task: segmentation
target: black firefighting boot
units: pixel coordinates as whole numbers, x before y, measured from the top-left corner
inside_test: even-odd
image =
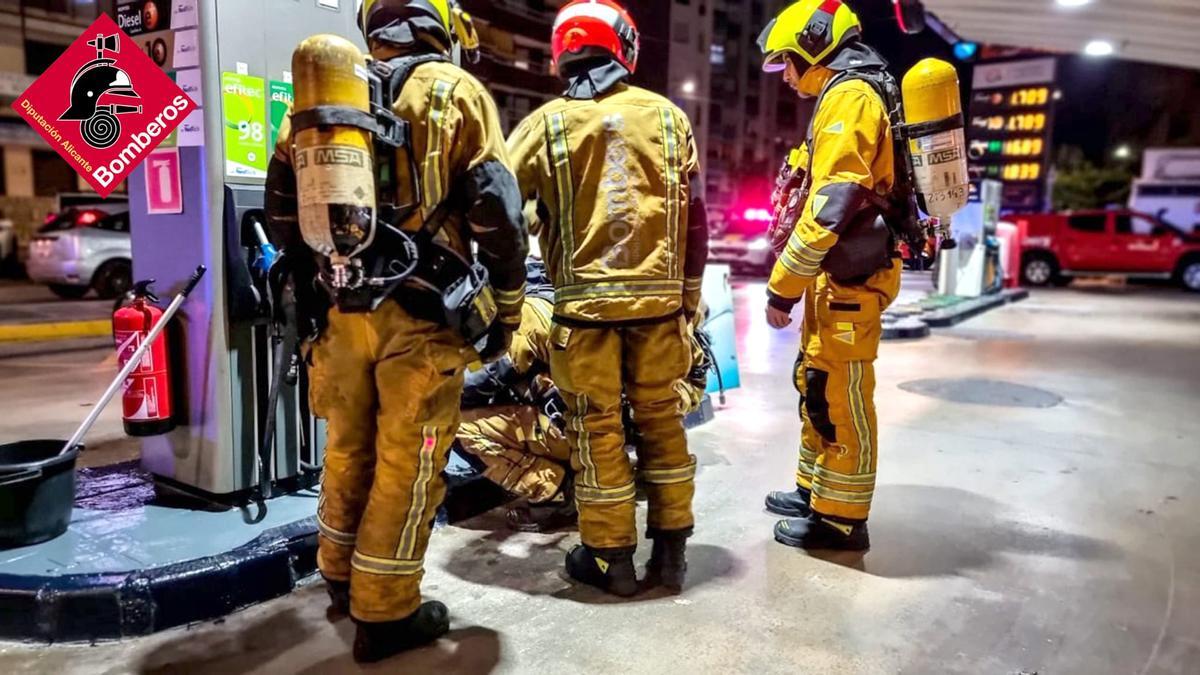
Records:
[[[790,519],[779,521],[774,528],[774,537],[779,543],[808,550],[825,550],[864,551],[870,548],[869,535],[866,521],[841,518],[811,512],[807,518]]]
[[[357,630],[353,648],[354,659],[359,663],[371,663],[383,660],[399,653],[426,645],[449,632],[449,615],[447,607],[439,601],[429,601],[424,603],[412,614],[400,620],[385,622],[364,622],[356,620]]]
[[[574,496],[574,485],[572,477],[568,475],[564,480],[558,494],[548,501],[535,503],[526,502],[508,510],[506,520],[509,527],[514,530],[524,532],[549,532],[575,526],[578,521],[578,512]]]
[[[634,547],[603,549],[595,549],[582,545],[576,545],[566,556],[565,565],[568,575],[578,581],[598,588],[612,594],[623,597],[631,597],[639,591],[633,560]]]
[[[686,555],[686,541],[691,535],[694,529],[690,528],[675,530],[662,530],[648,529],[647,537],[653,541],[651,556],[646,567],[646,573],[643,584],[646,588],[661,586],[673,593],[680,593],[683,587],[687,568]]]
[[[807,518],[811,512],[809,504],[811,496],[810,490],[797,486],[794,491],[773,491],[768,494],[765,500],[766,509],[772,513],[792,518]]]
[[[327,591],[330,601],[330,608],[335,614],[344,615],[349,615],[350,609],[350,583],[347,581],[339,581],[326,578],[323,577],[327,586]]]

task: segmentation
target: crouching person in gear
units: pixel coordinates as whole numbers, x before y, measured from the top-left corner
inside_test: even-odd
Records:
[[[570,460],[570,448],[565,433],[564,402],[549,375],[550,339],[553,311],[553,292],[541,261],[532,259],[527,264],[529,272],[521,323],[514,336],[507,355],[493,363],[467,373],[462,401],[464,420],[459,429],[457,440],[460,449],[481,461],[487,478],[523,501],[507,512],[508,527],[519,531],[542,532],[576,525],[577,517]]]
[[[527,238],[516,181],[510,170],[495,104],[483,86],[449,59],[456,35],[470,35],[468,20],[450,0],[366,0],[359,18],[373,58],[367,61],[350,42],[332,35],[313,36],[298,46],[293,59],[297,105],[283,127],[268,173],[268,223],[292,270],[298,296],[324,299],[329,311],[307,309],[321,328],[311,346],[311,403],[314,414],[328,421],[328,435],[318,512],[320,568],[336,610],[347,610],[357,624],[354,657],[366,663],[433,641],[448,630],[448,609],[436,601],[422,603],[419,587],[434,515],[446,492],[441,475],[459,423],[465,364],[499,357],[521,318]]]
[[[896,241],[884,216],[896,182],[891,117],[880,90],[896,86],[881,56],[860,41],[860,23],[850,8],[838,0],[799,0],[782,11],[759,37],[767,72],[780,72],[801,97],[819,96],[805,146],[792,158],[807,158],[805,187],[788,191],[781,216],[791,233],[769,280],[767,320],[776,330],[790,325],[792,308],[804,298],[802,352],[793,373],[801,398],[802,437],[795,491],[770,493],[765,503],[770,511],[793,518],[777,523],[774,536],[781,543],[808,549],[864,550],[869,547],[867,522],[875,485],[878,434],[874,401],[874,365],[881,336],[881,314],[899,292],[901,264],[896,258]]]
[[[577,1],[566,4],[559,12],[552,37],[552,55],[559,74],[568,83],[565,94],[531,114],[508,139],[523,198],[537,202],[539,240],[555,289],[555,312],[551,335],[550,371],[565,400],[582,543],[567,555],[566,570],[574,579],[626,597],[639,591],[632,559],[636,544],[634,468],[626,455],[621,406],[624,390],[643,438],[638,448],[638,472],[648,487],[648,536],[654,542],[645,582],[678,591],[684,582],[686,540],[692,532],[695,459],[688,451],[677,385],[688,374],[691,358],[687,321],[697,308],[708,247],[695,146],[687,116],[665,98],[625,83],[636,66],[639,42],[635,24],[626,11],[613,0]]]

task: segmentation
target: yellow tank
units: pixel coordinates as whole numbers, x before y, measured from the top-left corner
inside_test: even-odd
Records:
[[[909,150],[916,190],[922,209],[931,216],[947,220],[966,205],[969,193],[966,145],[957,72],[952,65],[939,59],[927,58],[916,64],[903,78],[902,91]]]
[[[295,95],[293,122],[294,163],[297,179],[300,230],[305,240],[314,250],[330,258],[336,270],[345,266],[350,258],[368,247],[374,238],[376,196],[372,133],[358,126],[332,123],[328,114],[336,109],[370,114],[370,86],[365,55],[350,41],[335,35],[323,34],[306,38],[294,51],[292,61]]]
[[[914,124],[940,120],[960,115],[962,111],[961,106],[960,90],[957,72],[950,63],[934,58],[926,58],[909,70],[903,78],[902,87],[907,124]]]

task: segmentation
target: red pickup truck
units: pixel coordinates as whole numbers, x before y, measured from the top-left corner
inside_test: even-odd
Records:
[[[1050,214],[1015,214],[1004,218],[1019,228],[1022,243],[1021,274],[1023,283],[1035,286],[1066,285],[1073,276],[1096,275],[1116,275],[1141,278],[1173,279],[1186,290],[1200,293],[1200,237],[1185,232],[1153,216],[1129,210],[1108,210],[1104,211],[1079,211]]]

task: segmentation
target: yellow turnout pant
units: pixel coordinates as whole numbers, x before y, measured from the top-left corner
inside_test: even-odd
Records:
[[[643,325],[619,327],[571,327],[555,323],[551,332],[551,375],[567,403],[567,434],[572,453],[582,543],[597,549],[636,547],[634,471],[626,454],[621,409],[622,391],[627,397],[643,439],[638,449],[638,473],[645,485],[648,499],[648,527],[654,530],[682,530],[693,525],[692,505],[696,460],[688,452],[679,395],[676,386],[688,373],[692,357],[685,319],[680,317]]]
[[[350,314],[330,310],[328,327],[313,347],[311,401],[313,412],[328,422],[328,436],[318,511],[319,539],[318,564],[325,578],[351,582],[351,614],[359,620],[376,622],[401,619],[419,608],[423,560],[437,509],[446,492],[441,474],[460,419],[459,405],[468,350],[454,331],[412,317],[390,299],[372,313]]]
[[[824,515],[863,520],[868,517],[875,486],[878,432],[874,400],[875,378],[874,367],[882,332],[881,313],[899,294],[901,264],[894,260],[891,268],[879,271],[861,286],[843,286],[822,273],[806,295],[801,354],[794,372],[795,385],[802,395],[802,433],[796,484],[812,492],[811,508]]]
[[[560,491],[570,460],[570,448],[563,432],[533,406],[523,405],[493,406],[492,407],[464,413],[466,419],[460,426],[457,436],[463,448],[481,461],[485,467],[485,476],[508,491],[535,503],[547,501]]]

